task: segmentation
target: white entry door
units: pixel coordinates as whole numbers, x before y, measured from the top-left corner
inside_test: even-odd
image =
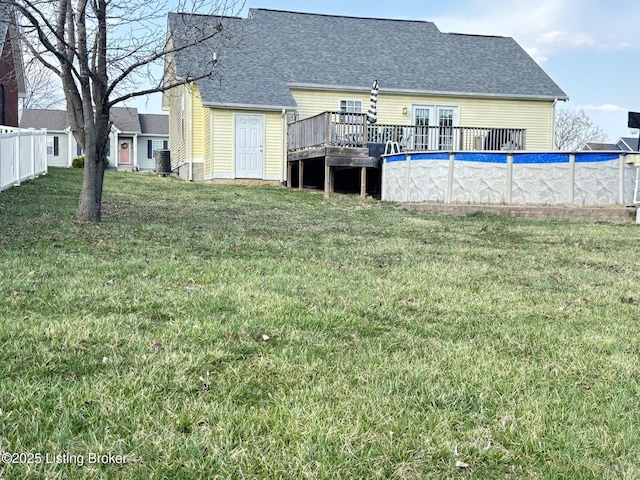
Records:
[[[459,108],[456,106],[447,106],[413,105],[413,115],[415,130],[415,136],[413,148],[417,150],[445,151],[449,151],[457,148],[459,141],[459,131],[457,127],[459,126]]]
[[[235,116],[235,178],[263,179],[264,163],[264,124],[264,117],[261,115],[251,115],[239,114]]]

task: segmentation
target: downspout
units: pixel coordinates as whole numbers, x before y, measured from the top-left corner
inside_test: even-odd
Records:
[[[285,130],[286,124],[286,109],[283,108],[281,114],[281,131],[282,129],[281,138],[281,185],[285,184],[285,174],[286,142]]]
[[[552,110],[552,123],[551,140],[551,144],[550,148],[551,150],[555,150],[556,144],[556,107],[558,100],[559,99],[555,99],[553,103]]]

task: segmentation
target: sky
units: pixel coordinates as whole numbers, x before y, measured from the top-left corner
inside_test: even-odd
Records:
[[[633,135],[627,125],[629,111],[640,112],[640,2],[631,0],[453,0],[447,2],[430,0],[317,0],[313,1],[277,0],[256,0],[247,3],[241,14],[245,18],[249,7],[351,16],[432,21],[443,32],[506,36],[513,37],[541,66],[546,72],[569,96],[569,102],[560,102],[559,107],[577,111],[583,110],[595,124],[602,128],[610,141]],[[142,111],[159,111],[159,100],[136,105]]]

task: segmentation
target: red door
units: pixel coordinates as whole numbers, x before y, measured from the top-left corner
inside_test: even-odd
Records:
[[[130,141],[126,141],[120,140],[119,145],[119,164],[124,165],[131,165],[131,145]]]

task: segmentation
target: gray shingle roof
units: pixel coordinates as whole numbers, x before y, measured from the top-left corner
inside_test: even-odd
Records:
[[[69,125],[66,110],[36,109],[24,109],[21,116],[20,123],[21,128],[45,129],[55,131],[64,131]]]
[[[168,116],[159,114],[138,114],[137,109],[124,107],[113,107],[111,110],[111,119],[115,127],[122,132],[129,133],[145,133],[161,135],[168,135]],[[67,114],[67,110],[37,109],[25,109],[22,113],[20,124],[20,128],[26,128],[45,129],[55,131],[64,131],[69,125]]]
[[[606,143],[588,142],[585,146],[584,150],[592,150],[605,151],[620,150],[620,147],[616,144],[610,143]]]
[[[388,91],[492,97],[566,99],[566,94],[512,38],[441,33],[432,22],[345,17],[256,9],[251,9],[247,19],[170,14],[169,25],[179,43],[185,40],[185,32],[201,32],[221,23],[229,35],[223,40],[217,36],[198,46],[178,52],[176,56],[177,74],[183,78],[195,76],[211,58],[213,50],[218,52],[217,78],[208,78],[197,82],[205,105],[230,104],[281,107],[296,107],[288,88],[295,85],[368,91],[374,79],[379,79],[381,92]],[[239,44],[225,51],[225,47],[231,43],[234,35]]]
[[[620,148],[620,149],[628,151],[638,151],[638,143],[639,139],[638,138],[628,137],[621,137],[618,142],[617,144]]]
[[[160,114],[140,114],[139,117],[141,129],[142,133],[158,135],[169,135],[169,124],[168,115]]]
[[[122,132],[141,133],[141,128],[138,111],[134,108],[120,107],[112,107],[110,110],[110,119],[115,127]]]

